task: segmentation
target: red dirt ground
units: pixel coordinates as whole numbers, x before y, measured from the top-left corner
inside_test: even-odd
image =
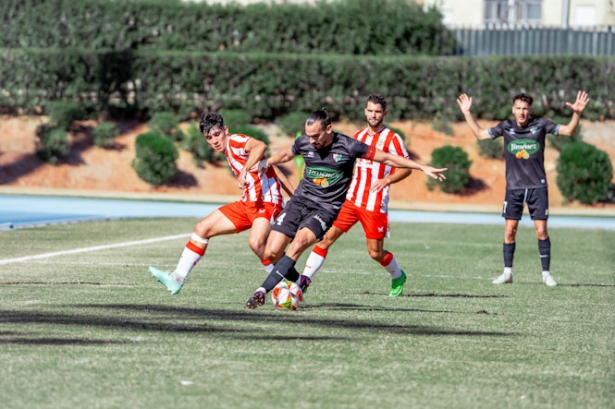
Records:
[[[16,193],[64,194],[88,196],[144,197],[201,201],[211,200],[224,202],[238,198],[240,193],[235,180],[226,166],[206,164],[205,169],[194,166],[190,153],[181,150],[178,162],[179,173],[170,186],[152,187],[140,179],[131,167],[131,162],[135,155],[134,145],[135,137],[146,130],[145,124],[131,123],[119,124],[124,133],[116,138],[114,148],[107,150],[94,146],[87,128],[96,124],[86,121],[79,124],[77,131],[71,133],[72,148],[68,158],[54,166],[45,163],[35,156],[36,144],[35,128],[47,119],[43,117],[0,117],[0,193]],[[428,123],[405,121],[390,124],[403,130],[410,142],[408,147],[412,157],[423,163],[429,162],[432,150],[447,144],[464,147],[473,162],[471,169],[472,183],[463,194],[446,194],[438,190],[430,191],[426,188],[426,177],[418,171],[391,189],[391,207],[436,210],[498,211],[502,202],[505,184],[503,160],[486,159],[479,156],[475,138],[464,123],[453,124],[454,137],[434,131]],[[557,151],[548,146],[545,157],[552,213],[600,213],[615,214],[615,205],[586,206],[574,203],[563,206],[561,194],[555,183]],[[615,128],[612,123],[583,122],[584,140],[608,152],[613,162],[615,158]],[[292,143],[292,138],[283,135],[275,125],[260,125],[271,137],[271,153]],[[357,124],[336,123],[333,129],[350,135],[356,130]],[[296,181],[296,170],[291,163],[284,167],[292,181]],[[482,126],[490,126],[494,122],[483,122]]]

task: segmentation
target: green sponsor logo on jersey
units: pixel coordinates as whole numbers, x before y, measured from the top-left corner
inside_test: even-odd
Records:
[[[311,180],[316,184],[326,188],[340,180],[343,176],[343,172],[339,170],[332,169],[324,167],[307,167],[306,172],[307,178]]]
[[[509,142],[506,149],[518,159],[529,159],[529,157],[540,149],[540,146],[538,142],[534,140],[527,139],[525,140],[516,140]]]

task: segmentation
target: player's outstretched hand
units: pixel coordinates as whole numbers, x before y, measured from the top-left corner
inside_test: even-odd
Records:
[[[461,94],[457,100],[457,102],[463,114],[469,113],[472,105],[472,98],[467,96],[464,92],[464,94]]]
[[[580,114],[582,113],[586,106],[589,101],[589,99],[588,95],[586,91],[578,91],[576,100],[574,104],[572,104],[568,102],[566,102],[566,106],[570,107],[575,113]]]
[[[449,168],[441,168],[437,169],[430,166],[425,166],[423,170],[425,174],[433,178],[434,179],[441,181],[445,179],[447,179],[446,178],[443,173],[443,172],[447,170]]]

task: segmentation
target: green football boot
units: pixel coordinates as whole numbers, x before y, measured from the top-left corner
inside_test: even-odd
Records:
[[[391,289],[389,293],[389,297],[396,297],[400,296],[403,292],[404,285],[406,281],[407,278],[405,273],[403,270],[401,272],[402,274],[399,278],[393,279],[391,285]]]
[[[172,277],[172,273],[160,270],[152,266],[149,266],[149,271],[156,280],[163,284],[172,295],[178,294],[183,286],[174,281]]]

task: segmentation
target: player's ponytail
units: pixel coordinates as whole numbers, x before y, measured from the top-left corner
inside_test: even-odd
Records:
[[[330,117],[328,113],[324,107],[322,109],[314,111],[309,115],[306,121],[306,125],[311,125],[315,123],[316,122],[320,122],[323,128],[331,124],[332,122]]]

